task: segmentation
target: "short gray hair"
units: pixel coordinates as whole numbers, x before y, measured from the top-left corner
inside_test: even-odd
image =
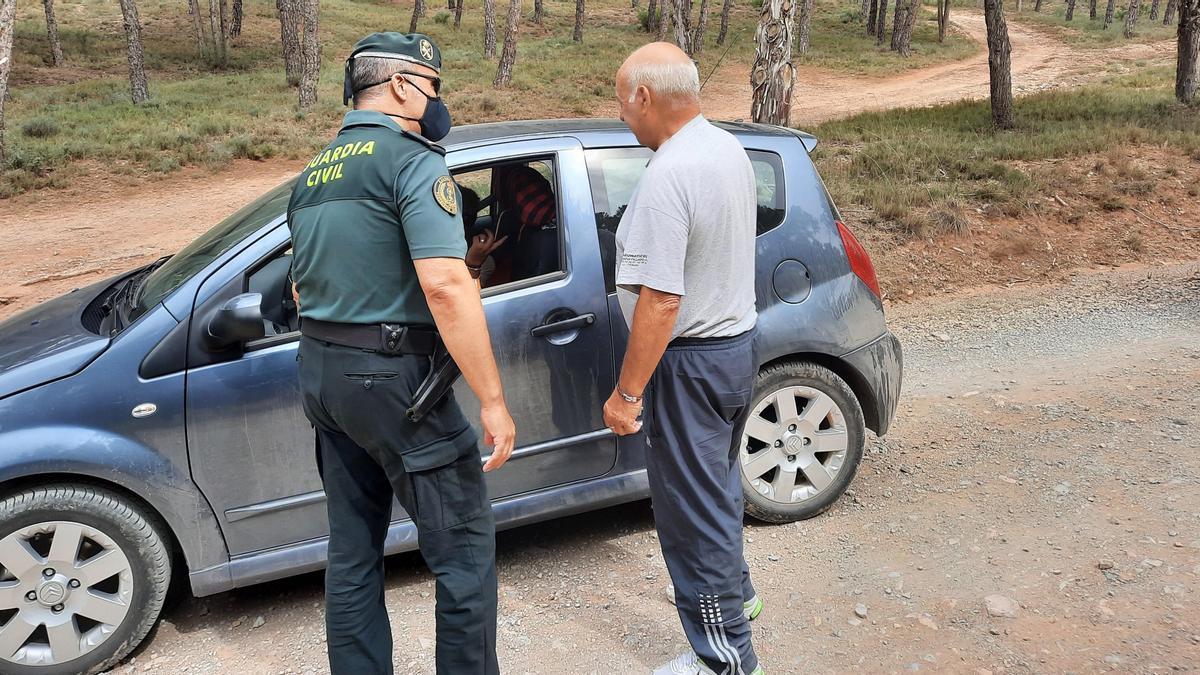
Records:
[[[695,63],[690,61],[686,63],[640,63],[630,64],[626,72],[626,80],[632,91],[631,100],[639,86],[644,86],[656,95],[666,98],[691,102],[698,101],[700,94],[700,85],[698,73]]]
[[[364,101],[369,100],[384,90],[375,88],[383,84],[392,75],[404,70],[401,63],[392,59],[373,57],[359,57],[354,59],[351,64],[350,75],[351,86],[354,93],[354,104],[357,105]]]

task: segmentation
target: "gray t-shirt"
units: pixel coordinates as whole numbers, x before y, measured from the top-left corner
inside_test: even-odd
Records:
[[[623,215],[617,231],[617,259],[616,280],[620,303],[627,323],[631,325],[638,292],[642,286],[683,297],[672,337],[723,337],[741,334],[754,327],[756,320],[754,281],[755,277],[756,189],[753,169],[744,148],[734,136],[697,116],[658,148],[642,176]]]

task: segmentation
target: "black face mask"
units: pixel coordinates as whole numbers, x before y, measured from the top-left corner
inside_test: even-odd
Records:
[[[406,120],[418,122],[421,130],[421,135],[431,142],[438,142],[447,136],[453,123],[448,109],[440,97],[436,98],[427,98],[427,103],[424,112],[420,118],[414,118],[405,116],[389,114],[388,116]]]

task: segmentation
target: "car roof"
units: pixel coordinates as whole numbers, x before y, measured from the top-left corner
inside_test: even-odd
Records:
[[[615,135],[627,135],[631,143],[636,143],[628,127],[621,120],[609,118],[592,118],[588,119],[565,119],[514,121],[477,124],[454,127],[442,144],[449,150],[471,146],[484,145],[516,138],[523,139],[541,137],[568,136],[576,138],[586,147],[610,144]],[[737,135],[778,136],[799,136],[803,139],[812,137],[801,132],[776,126],[741,122],[713,121],[715,125]]]

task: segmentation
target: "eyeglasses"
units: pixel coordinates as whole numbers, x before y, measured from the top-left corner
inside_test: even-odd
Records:
[[[404,76],[410,76],[422,78],[430,81],[432,87],[434,92],[434,97],[439,97],[442,85],[442,80],[440,77],[427,75],[411,72],[402,71],[397,74]]]

